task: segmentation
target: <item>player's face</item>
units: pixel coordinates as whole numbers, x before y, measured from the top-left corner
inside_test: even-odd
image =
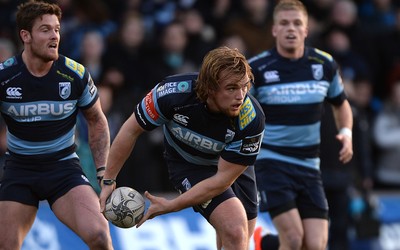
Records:
[[[240,109],[244,99],[249,89],[250,85],[250,80],[247,75],[242,79],[238,80],[234,78],[221,78],[223,79],[220,83],[219,89],[211,94],[209,99],[207,101],[207,105],[211,110],[215,112],[222,113],[230,117],[235,117],[239,115]]]
[[[44,61],[50,61],[58,59],[58,52],[60,37],[60,24],[57,17],[53,15],[46,14],[41,17],[36,19],[32,28],[32,32],[28,32],[26,31],[24,43],[25,43],[26,49],[30,50],[31,55],[40,59]]]
[[[276,43],[278,51],[282,56],[290,58],[298,58],[303,55],[304,47],[304,43],[308,33],[307,20],[306,14],[301,11],[295,10],[284,10],[277,13],[274,20],[273,30],[272,31],[273,35],[276,39]]]

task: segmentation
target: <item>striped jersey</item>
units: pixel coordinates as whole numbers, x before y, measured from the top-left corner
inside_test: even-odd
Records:
[[[75,61],[61,55],[53,64],[50,70],[45,76],[37,77],[31,74],[22,60],[22,53],[7,60],[0,64],[0,111],[7,125],[7,145],[9,153],[27,160],[37,159],[42,160],[58,160],[73,157],[77,157],[75,153],[75,133],[76,117],[79,109],[85,109],[91,107],[98,98],[97,89],[85,67]]]
[[[220,155],[225,161],[243,165],[253,165],[259,151],[263,134],[265,118],[262,109],[252,96],[247,95],[241,108],[239,116],[234,118],[208,111],[207,106],[196,97],[195,87],[198,73],[187,73],[168,77],[154,87],[136,107],[135,115],[140,125],[147,131],[163,125],[166,150],[169,156],[178,159],[182,159],[198,165],[216,166]]]
[[[334,105],[340,105],[346,98],[343,85],[336,61],[327,53],[315,48],[306,47],[303,57],[295,60],[281,57],[275,48],[264,52],[250,59],[249,62],[255,77],[254,87],[250,90],[260,103],[266,115],[266,126],[261,151],[257,159],[271,159],[283,161],[319,170],[320,125],[324,99]]]

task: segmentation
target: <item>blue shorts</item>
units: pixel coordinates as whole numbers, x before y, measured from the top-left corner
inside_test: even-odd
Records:
[[[216,207],[224,201],[233,197],[237,197],[242,203],[245,209],[247,215],[247,219],[251,220],[257,217],[258,213],[257,192],[255,179],[254,166],[249,166],[238,178],[231,187],[221,194],[215,197],[207,204],[200,204],[193,207],[194,211],[199,212],[202,216],[208,220],[211,214]],[[188,190],[197,183],[214,175],[217,171],[217,166],[203,166],[192,164],[187,162],[171,160],[169,159],[167,162],[169,169],[171,182],[178,191],[182,193]]]
[[[260,203],[260,211],[268,211],[272,218],[293,208],[298,208],[301,218],[317,218],[328,219],[328,203],[324,191],[320,171],[280,161],[267,159],[263,159],[256,162],[255,167]]]
[[[4,168],[4,175],[0,182],[0,201],[15,201],[21,203],[38,207],[40,200],[48,200],[50,207],[59,198],[65,194],[74,187],[80,185],[91,185],[82,170],[79,159],[75,158],[61,161],[57,161],[45,163],[41,162],[25,163],[16,160],[11,156],[7,156]]]

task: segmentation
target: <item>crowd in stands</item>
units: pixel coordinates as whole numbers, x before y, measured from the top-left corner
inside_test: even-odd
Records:
[[[122,124],[132,112],[137,102],[158,82],[165,76],[182,72],[197,71],[203,57],[209,50],[221,45],[238,48],[248,58],[275,45],[271,34],[272,18],[271,10],[277,0],[55,0],[63,10],[60,53],[81,63],[88,68],[99,90],[103,109],[107,116],[112,140]],[[359,173],[351,176],[350,182],[361,180],[361,186],[368,188],[400,188],[400,94],[400,3],[394,0],[304,0],[310,16],[308,44],[330,53],[339,63],[347,94],[352,104],[355,122],[354,135],[355,154],[350,171]],[[117,179],[120,186],[132,186],[141,191],[171,191],[165,166],[160,156],[164,146],[161,130],[156,130],[141,137],[136,148]],[[0,5],[0,63],[21,50],[21,43],[16,33],[15,20],[16,6],[23,0],[1,0]],[[78,125],[81,158],[90,159],[90,155],[85,154],[85,124]],[[0,144],[0,155],[5,152],[5,131],[3,123]],[[322,150],[331,150],[329,142]]]

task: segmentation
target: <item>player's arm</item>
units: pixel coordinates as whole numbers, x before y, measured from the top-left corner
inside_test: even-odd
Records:
[[[100,102],[99,98],[92,107],[82,110],[88,125],[88,130],[89,134],[88,139],[95,165],[98,171],[104,172],[104,167],[107,162],[107,157],[109,152],[110,146],[110,137],[108,123],[106,118],[101,108]]]
[[[130,155],[140,134],[145,131],[139,124],[136,119],[134,112],[125,122],[122,126],[120,130],[112,143],[106,169],[104,176],[104,180],[115,180],[118,174],[126,161]],[[115,187],[115,183],[114,185],[102,185],[102,188],[100,196],[101,211],[103,211],[106,199],[111,193]]]
[[[352,159],[353,153],[352,137],[353,117],[352,111],[349,103],[346,99],[340,106],[333,106],[333,111],[335,122],[339,132],[336,137],[342,144],[342,148],[339,153],[339,160],[344,163],[348,162]]]
[[[160,215],[181,210],[185,208],[200,204],[208,201],[220,194],[230,187],[233,183],[245,170],[246,166],[230,163],[221,158],[220,157],[218,165],[218,170],[216,174],[198,183],[187,191],[176,198],[171,200],[168,200],[164,198],[151,195],[149,192],[145,191],[145,196],[150,200],[151,204],[143,218],[137,225],[137,228],[148,219],[150,219]]]

